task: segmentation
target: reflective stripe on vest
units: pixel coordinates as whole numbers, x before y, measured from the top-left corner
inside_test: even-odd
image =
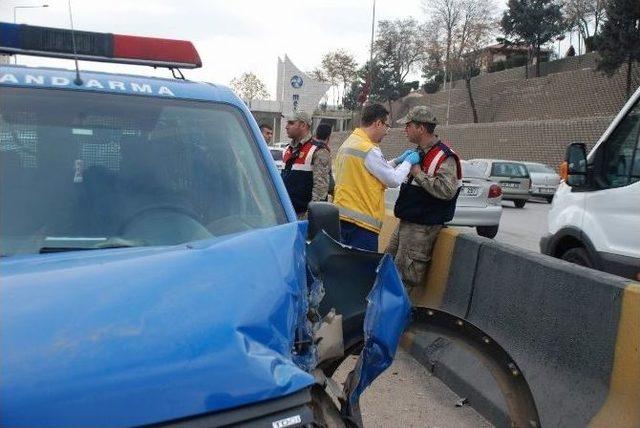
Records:
[[[357,128],[341,146],[337,154],[335,163],[336,181],[334,203],[338,206],[341,220],[345,220],[365,229],[379,233],[385,216],[384,193],[385,186],[366,169],[364,161],[370,150],[376,147],[363,130]]]
[[[435,157],[432,161],[427,170],[427,175],[432,176],[434,175],[437,169],[440,165],[440,160],[444,158],[446,154],[442,151],[440,151]]]
[[[292,203],[297,213],[301,213],[307,210],[308,204],[312,200],[313,184],[313,177],[312,160],[317,148],[312,138],[302,144],[295,147],[289,146],[285,152],[283,158],[285,165],[281,173],[282,178]]]
[[[293,160],[290,170],[307,171],[312,171],[312,162],[314,153],[317,148],[312,139],[302,143],[297,149],[293,149],[290,145],[284,153],[283,159],[285,166]],[[292,160],[291,156],[295,155],[296,158]]]
[[[426,175],[430,177],[434,177],[444,161],[447,159],[447,155],[440,145],[444,143],[438,142],[428,150],[422,161],[421,168]],[[411,185],[419,187],[421,186],[416,181],[411,179],[411,175],[408,175],[404,182],[405,183],[410,182]],[[461,187],[461,177],[458,177],[458,186]],[[458,175],[460,175],[460,167],[458,164]],[[455,155],[454,151],[447,147],[451,152]],[[456,162],[459,162],[456,156]]]
[[[312,145],[310,149],[306,153],[303,151],[300,153],[305,153],[304,161],[301,163],[294,163],[291,168],[292,170],[305,171],[312,171],[312,163],[313,155],[317,148],[317,145]],[[299,159],[302,160],[302,158]]]
[[[382,229],[383,222],[378,220],[375,218],[366,215],[351,209],[343,207],[339,207],[339,214],[342,216],[351,218],[369,224],[374,227],[378,229]]]
[[[365,159],[368,152],[363,151],[351,148],[344,148],[342,151],[343,154],[358,157],[364,159]]]

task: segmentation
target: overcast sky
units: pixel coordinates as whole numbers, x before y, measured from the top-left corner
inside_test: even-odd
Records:
[[[341,47],[352,53],[361,65],[369,56],[372,0],[271,0],[259,1],[225,0],[72,0],[75,29],[82,30],[191,40],[195,45],[204,64],[201,69],[184,71],[187,78],[225,84],[245,71],[252,71],[262,78],[273,98],[275,92],[278,56],[288,55],[295,64],[305,72],[319,65],[323,54]],[[68,28],[69,22],[67,0],[0,0],[0,21],[13,22],[14,6],[48,4],[49,8],[27,9],[16,9],[17,23]],[[421,20],[425,19],[420,0],[376,0],[376,20],[412,17]],[[165,70],[95,63],[80,66],[88,69],[168,76],[169,72]],[[33,65],[49,65],[68,68],[74,65],[69,61],[20,56],[19,63]],[[501,7],[507,0],[498,0]]]

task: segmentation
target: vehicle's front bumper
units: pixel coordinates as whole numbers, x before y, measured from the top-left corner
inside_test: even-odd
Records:
[[[312,406],[311,388],[306,388],[298,392],[286,396],[233,409],[159,424],[152,426],[174,428],[183,427],[190,428],[228,426],[257,427],[293,427],[308,426],[315,422]]]
[[[498,205],[489,205],[485,207],[461,206],[456,207],[454,218],[447,224],[454,226],[495,226],[499,225],[502,212],[502,206]]]

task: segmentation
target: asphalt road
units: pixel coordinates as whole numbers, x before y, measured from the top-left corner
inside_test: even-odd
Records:
[[[399,350],[393,363],[363,394],[360,401],[364,425],[368,428],[409,427],[440,428],[449,427],[464,428],[468,427],[479,428],[493,426],[469,406],[456,407],[456,403],[460,398],[403,350]],[[347,375],[355,365],[356,357],[349,357],[337,370],[333,378],[342,385]]]
[[[527,202],[523,208],[515,208],[512,201],[502,201],[503,210],[498,233],[494,239],[497,241],[513,245],[528,250],[539,253],[539,242],[541,237],[546,233],[548,224],[547,218],[551,205],[542,199],[534,198]],[[467,233],[475,233],[475,229],[460,227],[458,229]]]

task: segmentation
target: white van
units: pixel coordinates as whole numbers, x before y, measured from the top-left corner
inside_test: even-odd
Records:
[[[640,86],[620,112],[587,156],[584,143],[574,143],[568,146],[561,174],[564,180],[559,186],[554,198],[548,218],[549,231],[540,241],[541,252],[571,262],[633,279],[640,280]]]

